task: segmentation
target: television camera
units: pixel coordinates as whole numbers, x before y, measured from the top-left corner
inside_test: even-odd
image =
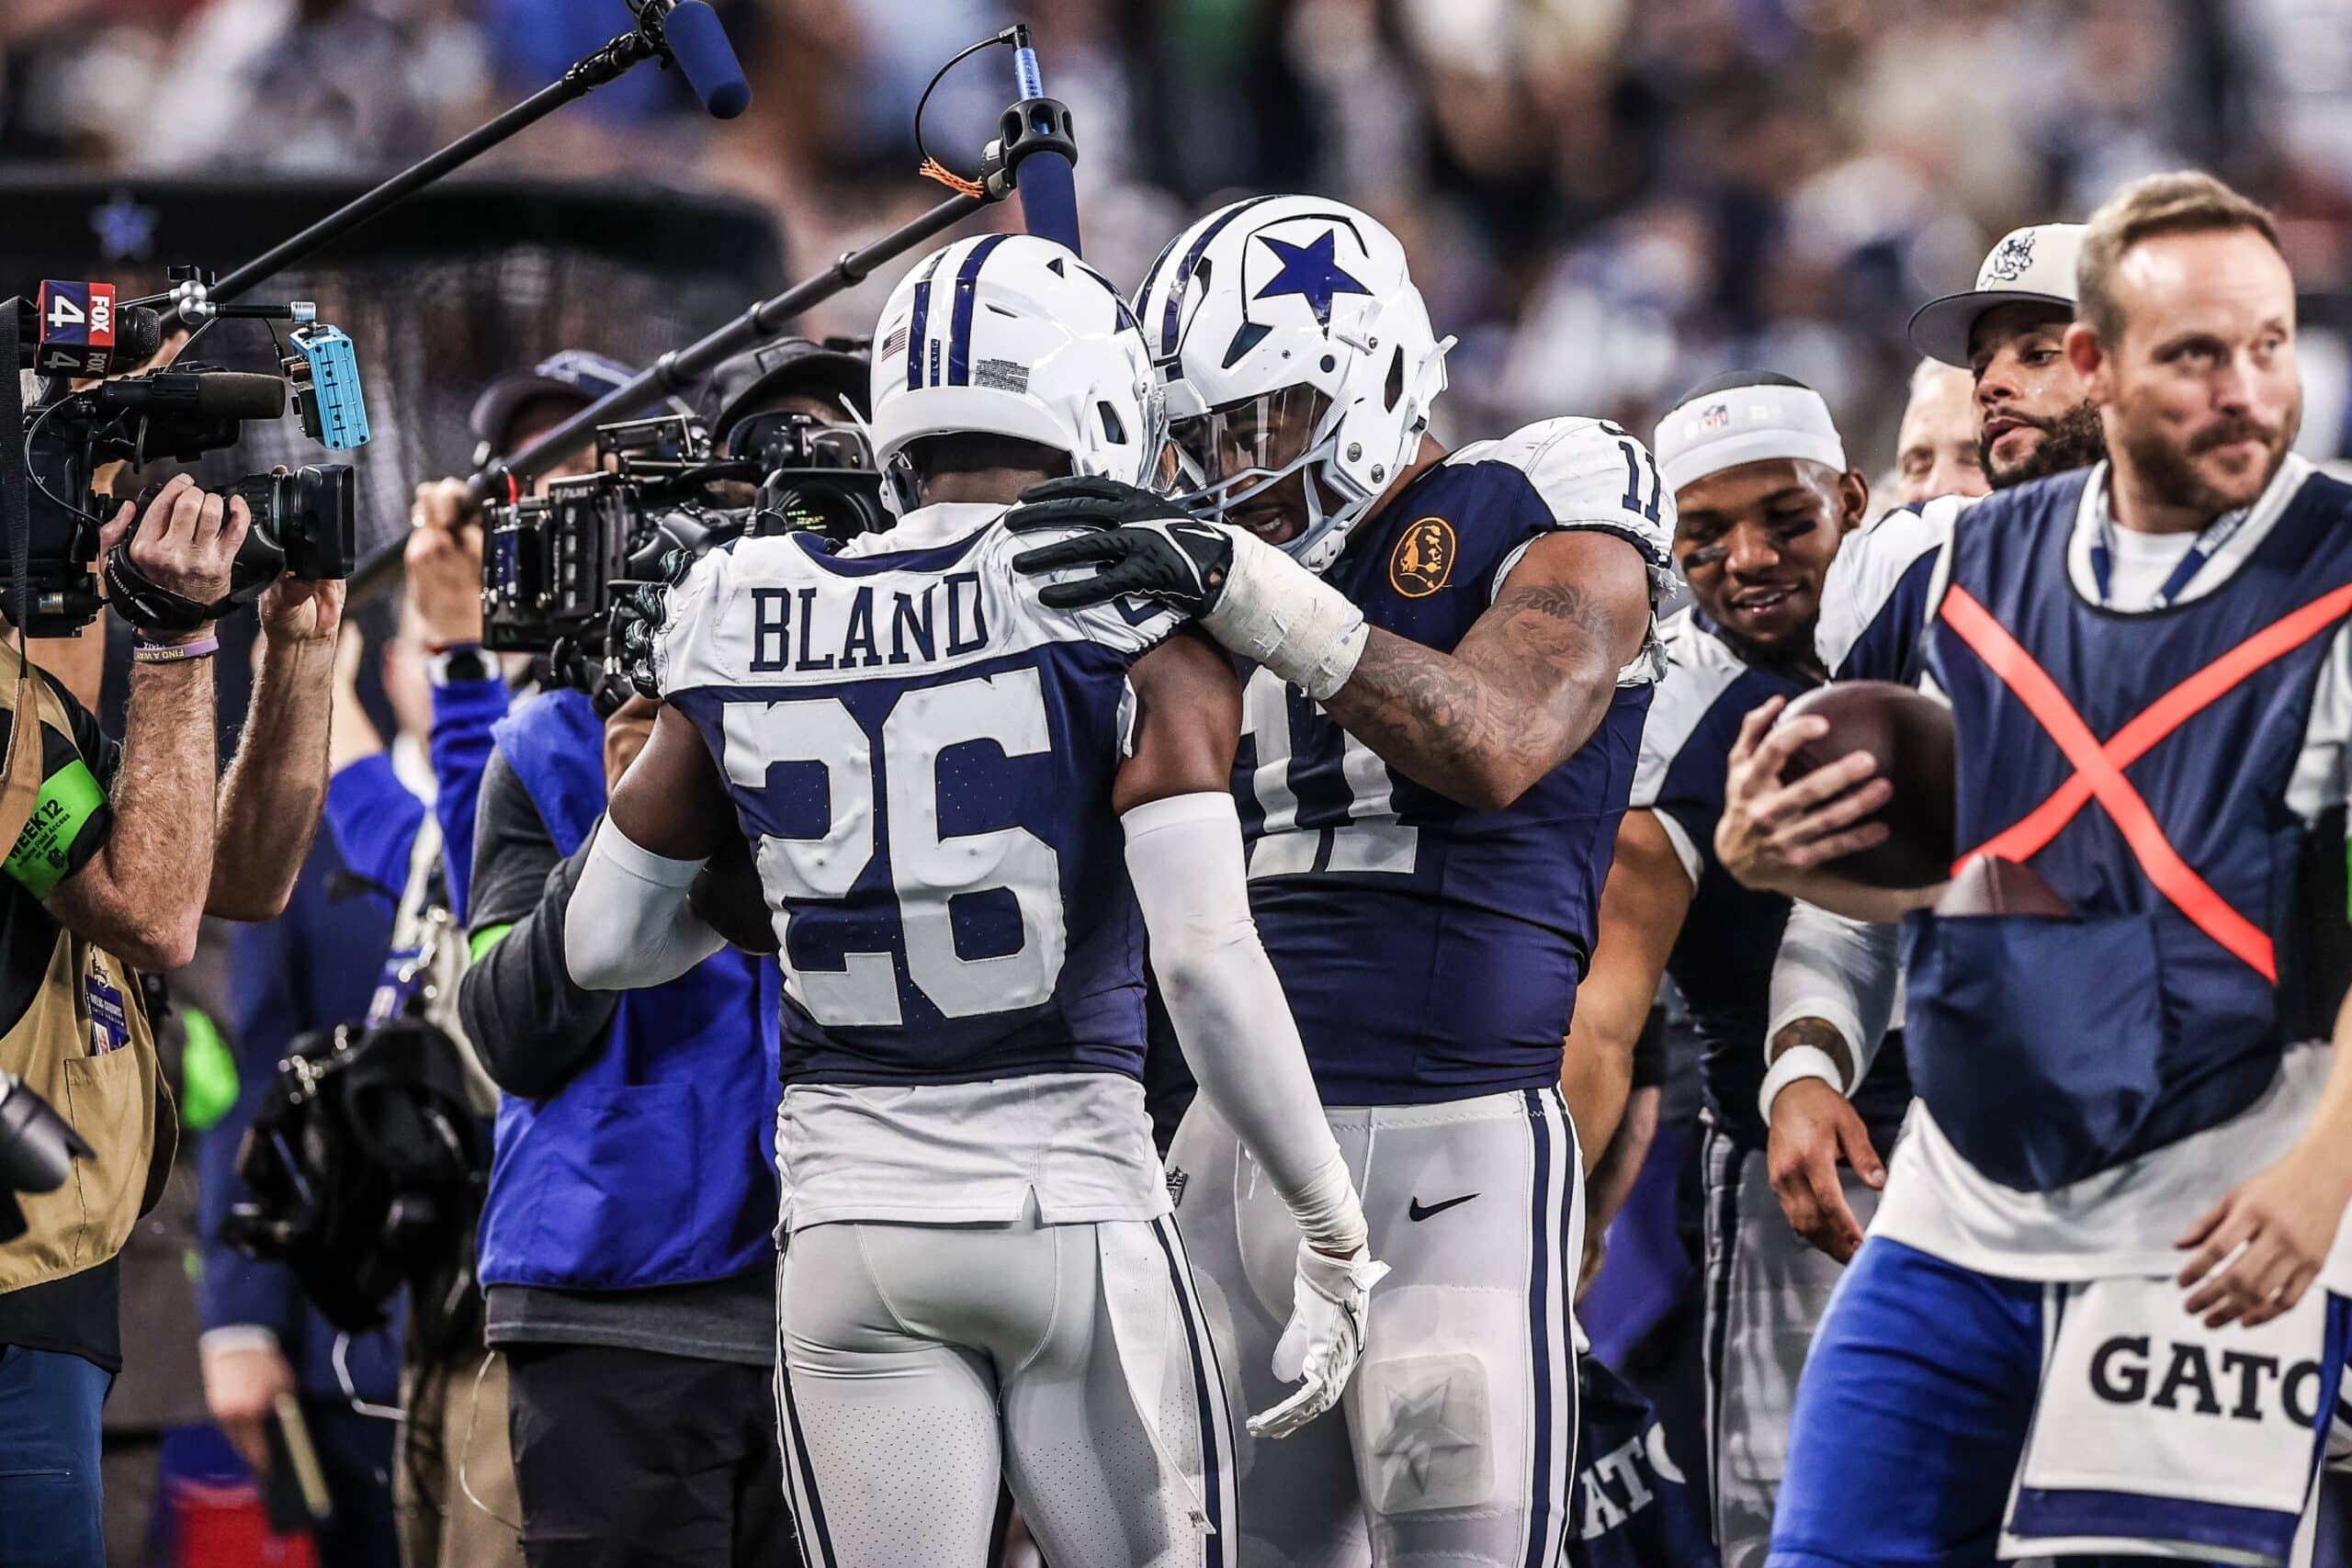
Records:
[[[729,428],[724,446],[716,449],[699,421],[675,414],[598,425],[595,472],[548,481],[542,493],[484,507],[483,599],[485,646],[492,650],[547,653],[563,682],[617,700],[620,665],[640,650],[625,646],[639,591],[656,589],[704,551],[740,536],[808,531],[842,542],[888,525],[878,469],[864,433],[793,411],[751,414]]]
[[[355,448],[368,440],[366,409],[349,338],[318,320],[311,304],[221,305],[207,300],[203,278],[191,269],[174,269],[182,319],[209,322],[233,316],[296,322],[277,374],[236,371],[183,354],[164,367],[115,376],[117,361],[143,362],[162,346],[161,314],[144,302],[118,303],[109,284],[44,282],[31,306],[36,339],[22,341],[23,305],[6,313],[17,360],[51,377],[20,416],[26,503],[24,632],[28,636],[69,635],[95,619],[101,604],[91,569],[110,505],[95,489],[100,470],[110,463],[184,462],[238,444],[248,423],[282,418],[291,396],[307,435],[331,448]],[[163,629],[188,628],[250,602],[284,572],[311,579],[345,578],[356,565],[356,534],[353,469],[346,464],[327,464],[246,476],[226,488],[247,502],[253,524],[233,564],[231,591],[219,604],[198,604],[144,581],[130,560],[126,537],[103,564],[110,594],[135,607],[142,623]]]

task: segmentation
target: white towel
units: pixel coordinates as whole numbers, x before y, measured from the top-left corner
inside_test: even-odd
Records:
[[[2261,1326],[2208,1329],[2182,1308],[2187,1293],[2169,1279],[2120,1279],[2048,1287],[2043,1378],[1999,1551],[2000,1558],[2126,1553],[2265,1567],[2288,1560],[2334,1410],[2344,1347],[2330,1343],[2327,1292],[2312,1289],[2294,1311]]]

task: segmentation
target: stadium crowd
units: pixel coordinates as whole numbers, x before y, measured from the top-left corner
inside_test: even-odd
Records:
[[[1645,428],[1680,387],[1736,365],[1774,364],[1820,388],[1860,446],[1884,447],[1911,365],[1900,331],[1912,303],[1966,272],[1993,239],[2021,223],[2084,214],[2123,178],[2183,164],[2211,169],[2278,210],[2306,302],[2315,392],[2307,452],[2344,448],[2343,299],[2352,282],[2344,223],[2352,216],[2352,14],[2340,0],[1046,0],[1026,8],[960,0],[732,0],[720,6],[755,88],[747,116],[714,126],[673,82],[635,81],[496,154],[490,167],[582,177],[639,174],[748,194],[775,211],[795,258],[825,257],[908,215],[931,188],[910,180],[912,107],[949,39],[977,39],[1019,15],[1056,43],[1056,85],[1081,127],[1080,187],[1106,273],[1129,286],[1182,217],[1232,189],[1307,188],[1360,205],[1400,233],[1446,329],[1460,336],[1453,417],[1464,435],[1491,434],[1566,407]],[[107,172],[368,172],[418,156],[609,36],[610,17],[559,0],[18,0],[0,20],[0,164]],[[942,145],[967,145],[1000,109],[994,78],[969,69],[944,85],[929,115]],[[864,329],[881,297],[873,284],[809,321],[815,335]]]
[[[914,177],[916,105],[951,48],[1024,19],[1077,119],[1087,258],[1124,292],[1150,288],[1169,238],[1238,195],[1296,189],[1354,204],[1392,231],[1451,357],[1430,434],[1456,450],[1565,413],[1609,421],[1646,444],[1683,513],[1739,515],[1706,454],[1716,410],[1737,408],[1860,479],[1819,501],[1828,544],[1899,504],[1984,491],[1976,426],[2001,407],[2059,422],[2014,344],[1930,352],[1909,323],[1931,297],[2022,288],[2055,343],[2075,313],[2074,224],[2138,177],[2193,165],[2267,207],[2294,283],[2303,404],[2294,450],[2333,473],[2352,449],[2352,7],[2346,0],[721,0],[753,90],[743,118],[713,124],[673,81],[645,73],[494,153],[491,172],[616,186],[648,180],[748,197],[774,215],[793,271],[899,224],[941,194]],[[808,1512],[776,1441],[773,1181],[710,1161],[684,1190],[635,1145],[758,1101],[776,1065],[701,1046],[748,1010],[775,1007],[775,966],[729,952],[622,1000],[573,984],[562,924],[605,793],[649,742],[653,705],[526,704],[481,642],[481,540],[458,489],[421,470],[400,607],[339,648],[323,829],[275,920],[207,923],[163,1044],[189,1145],[122,1255],[119,1374],[106,1410],[107,1562],[369,1564],[637,1562],[793,1562],[784,1511]],[[0,204],[10,177],[374,175],[427,152],[626,25],[616,0],[13,0],[0,16]],[[1793,1201],[1781,1163],[1739,1198],[1738,1160],[1767,1164],[1761,1124],[1724,1149],[1700,1103],[1705,998],[1680,994],[1670,925],[1623,1020],[1644,1031],[1621,1125],[1594,1137],[1577,1313],[1601,1380],[1581,1389],[1584,1448],[1563,1551],[1578,1562],[1761,1564],[1797,1366],[1732,1362],[1779,1432],[1724,1424],[1725,1253],[1775,1225],[1793,1297],[1850,1251],[1824,1190]],[[306,1280],[232,1247],[223,1227],[247,1191],[236,1156],[292,1043],[440,987],[439,1020],[473,1038],[502,1151],[477,1257],[453,1269],[459,1300],[406,1300],[387,1326],[352,1332]],[[465,390],[482,457],[507,452],[628,378],[605,342],[582,341]],[[781,412],[871,416],[863,364],[818,347],[734,363],[687,400],[718,428]],[[1621,864],[1783,893],[1800,889],[1682,822]],[[661,1122],[594,1065],[676,1036],[670,1087],[700,1080],[687,1121]],[[929,151],[969,145],[1003,107],[997,80],[969,70],[940,85],[922,121]],[[797,324],[812,339],[870,333],[905,268],[889,266]],[[1852,1059],[1856,1173],[1884,1161],[1909,1086],[1877,1117]],[[119,713],[121,658],[62,676],[91,710]],[[306,1522],[284,1478],[315,1462],[329,1507]],[[1673,784],[1635,773],[1636,812],[1679,818]],[[2346,1561],[2331,1517],[2296,1562]],[[282,1406],[292,1402],[316,1459],[290,1457]],[[1003,1561],[1041,1562],[1014,1514]],[[1720,768],[1693,809],[1726,811]],[[1713,743],[1678,715],[1672,745]],[[2018,283],[2037,243],[2052,272]],[[1829,553],[1804,569],[1819,601]],[[570,1235],[538,1211],[574,1204]]]

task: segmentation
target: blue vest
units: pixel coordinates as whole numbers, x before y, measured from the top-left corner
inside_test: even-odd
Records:
[[[496,1119],[494,1168],[480,1239],[482,1282],[611,1291],[715,1280],[771,1264],[778,1191],[769,1151],[777,1090],[778,972],[772,961],[725,950],[671,984],[623,995],[603,1048],[553,1096],[537,1101],[505,1096]],[[542,694],[496,724],[495,742],[536,804],[559,852],[568,856],[586,840],[605,807],[601,725],[585,696],[567,689]]]
[[[1958,740],[1957,844],[1963,856],[1984,849],[2031,866],[2073,905],[2074,918],[1911,916],[1905,931],[1912,1080],[1951,1141],[1984,1176],[2018,1190],[2044,1191],[2093,1175],[2229,1119],[2252,1102],[2273,1078],[2285,1043],[2325,1029],[2302,1012],[2306,915],[2298,886],[2308,827],[2285,803],[2321,669],[2351,601],[2352,489],[2315,475],[2302,484],[2246,562],[2206,595],[2165,609],[2122,615],[2086,603],[2069,581],[2066,550],[2088,476],[2078,472],[2000,493],[1968,513],[1954,536],[1951,580],[1926,636],[1926,668],[1952,703]],[[2127,726],[2177,723],[2121,768],[2128,789],[2088,798],[2052,834],[2037,810],[2079,772],[2052,733],[2071,728],[2070,711],[2099,747],[2114,747]],[[2275,641],[2202,706],[2164,698],[2194,674],[2267,631]]]

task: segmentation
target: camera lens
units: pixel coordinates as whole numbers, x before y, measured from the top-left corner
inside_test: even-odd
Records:
[[[356,565],[355,473],[349,465],[334,464],[247,476],[231,487],[231,493],[245,500],[253,520],[232,568],[231,599],[243,603],[254,597],[286,571],[311,581],[346,578]]]

